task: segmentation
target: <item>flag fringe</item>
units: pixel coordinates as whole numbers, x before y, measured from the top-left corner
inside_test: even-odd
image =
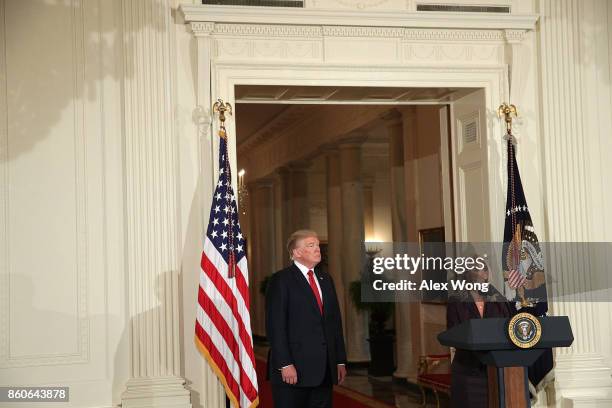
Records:
[[[241,407],[235,395],[231,391],[224,376],[219,368],[210,355],[210,354],[206,347],[200,340],[196,335],[194,339],[196,346],[207,361],[224,387],[225,392],[234,407],[239,408]],[[256,408],[259,404],[259,395],[252,403],[248,408]]]

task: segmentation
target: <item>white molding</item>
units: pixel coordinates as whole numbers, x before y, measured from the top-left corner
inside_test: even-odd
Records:
[[[216,23],[212,32],[216,35],[237,35],[246,36],[269,37],[321,37],[323,34],[321,27],[304,25],[288,25],[270,24],[271,25],[237,23],[238,24]]]
[[[491,27],[486,28],[480,29],[475,28],[471,29],[435,29],[424,28],[420,29],[410,28],[405,28],[403,38],[407,40],[449,41],[457,42],[458,41],[498,41],[503,42],[504,37],[501,31],[491,29]]]
[[[444,28],[439,27],[430,28],[348,26],[335,25],[331,26],[291,25],[284,25],[278,22],[267,24],[228,23],[198,22],[190,22],[190,27],[195,36],[210,35],[217,37],[229,36],[233,37],[238,36],[253,37],[270,40],[270,37],[297,38],[350,37],[399,38],[408,41],[422,40],[433,41],[496,41],[503,42],[507,39],[521,38],[527,30],[523,29],[512,29],[502,30],[489,28],[485,29],[466,29]]]
[[[223,60],[242,61],[249,63],[256,61],[285,61],[328,64],[348,62],[352,65],[363,65],[375,60],[377,64],[417,64],[428,63],[438,65],[446,63],[455,65],[459,64],[476,65],[504,63],[504,47],[507,42],[516,40],[526,30],[519,30],[463,29],[446,29],[375,27],[333,26],[325,27],[251,24],[197,23],[192,22],[191,27],[196,37],[211,39],[211,59],[218,61]],[[197,29],[196,25],[205,25],[205,28]]]
[[[506,29],[505,31],[504,29],[505,37],[508,43],[518,43],[522,42],[525,36],[526,32],[526,30]]]
[[[189,26],[190,26],[191,31],[197,36],[201,36],[210,34],[215,28],[215,24],[211,22],[191,22]]]
[[[89,210],[87,198],[88,183],[87,164],[87,133],[85,127],[85,102],[81,96],[84,88],[85,54],[84,43],[85,21],[83,0],[71,0],[70,30],[72,43],[71,48],[74,71],[72,97],[72,104],[75,113],[73,127],[75,160],[74,167],[74,179],[76,210],[75,216],[76,254],[76,314],[74,318],[76,327],[77,349],[70,353],[36,354],[11,356],[11,331],[9,325],[10,313],[19,313],[10,308],[10,288],[9,283],[11,273],[8,262],[1,267],[0,272],[7,284],[0,287],[0,305],[4,306],[1,313],[0,324],[1,337],[0,342],[0,368],[36,367],[63,364],[72,364],[89,363],[90,333],[88,310],[88,281],[89,267],[88,256],[89,244],[88,237],[89,233],[88,214]],[[8,174],[8,123],[3,127],[7,134],[0,142],[0,156],[5,174],[0,173],[3,194],[0,198],[0,205],[7,222],[0,224],[6,227],[4,231],[7,237],[9,221],[8,190],[9,185]],[[2,46],[0,64],[5,67],[7,55],[4,43],[6,36],[4,23],[2,29]],[[2,79],[3,87],[2,95],[5,106],[0,112],[7,112],[6,73]],[[8,240],[0,240],[7,255],[4,259],[9,260]],[[5,3],[1,2],[1,20],[4,21]],[[3,120],[7,120],[7,115],[3,114]]]
[[[169,408],[191,408],[190,397],[190,393],[185,387],[185,380],[177,376],[170,376],[166,377],[131,378],[126,385],[126,390],[122,397],[122,408],[148,408],[152,407]]]
[[[266,7],[213,6],[203,5],[182,4],[179,8],[187,22],[244,23],[262,24],[313,25],[380,27],[448,28],[479,29],[514,29],[533,30],[538,19],[538,15],[495,15],[480,13],[419,12],[356,10],[293,9]]]
[[[374,37],[379,38],[400,37],[400,38],[405,36],[405,29],[402,27],[379,27],[357,26],[343,26],[337,25],[335,26],[323,26],[321,29],[322,34],[327,37]]]
[[[0,367],[4,365],[9,353],[9,312],[10,308],[9,267],[9,233],[8,222],[9,218],[8,197],[9,193],[8,144],[8,114],[2,114],[0,117],[0,252]],[[6,53],[5,40],[6,42],[6,24],[2,23],[0,26],[0,112],[7,112],[8,104],[7,86]],[[0,4],[0,21],[5,22],[5,3],[3,0]]]
[[[276,84],[301,86],[306,85],[323,86],[327,85],[342,86],[454,87],[485,88],[486,100],[488,112],[494,112],[500,101],[508,97],[504,84],[508,74],[504,66],[493,66],[483,65],[479,67],[451,66],[447,64],[435,66],[430,64],[421,66],[383,66],[371,64],[354,67],[348,67],[342,64],[326,65],[317,64],[245,63],[236,64],[220,62],[212,64],[213,80],[213,95],[225,95],[228,102],[234,103],[234,86],[257,84],[261,85]],[[499,214],[503,213],[504,192],[498,180],[502,180],[503,163],[488,161],[489,183],[499,188],[489,188],[490,218],[490,236],[502,236],[503,231],[499,221]],[[503,131],[502,124],[497,120],[487,120],[487,143],[489,151],[501,151],[503,140],[499,136]],[[232,116],[226,124],[230,137],[230,146],[236,143],[234,131],[236,117]],[[230,154],[232,166],[236,167],[236,149],[231,149]]]
[[[121,125],[121,70],[118,62],[121,33],[107,29],[116,25],[117,2],[70,0],[65,8],[39,11],[41,5],[0,1],[0,20],[13,21],[21,11],[35,29],[23,31],[18,24],[2,25],[0,37],[0,110],[0,148],[0,156],[5,154],[6,104],[4,59],[8,58],[9,89],[38,73],[61,69],[70,75],[62,75],[49,89],[23,88],[18,99],[38,121],[32,128],[14,129],[19,122],[19,112],[13,109],[8,110],[11,129],[11,162],[0,160],[0,217],[18,214],[20,218],[34,213],[19,210],[24,198],[11,197],[10,215],[2,198],[8,178],[2,173],[6,164],[10,165],[39,149],[48,157],[61,157],[66,171],[49,192],[62,196],[61,205],[70,207],[69,225],[54,236],[56,241],[45,240],[52,249],[74,242],[64,256],[72,265],[69,270],[59,269],[54,260],[48,268],[34,271],[32,306],[40,316],[69,325],[69,330],[49,333],[24,320],[24,310],[15,309],[15,300],[30,292],[19,285],[8,288],[8,281],[33,271],[13,264],[11,275],[5,274],[5,257],[0,253],[0,280],[0,293],[11,289],[12,311],[8,306],[9,299],[1,293],[0,315],[9,310],[12,316],[11,366],[2,370],[5,385],[34,386],[61,384],[70,387],[70,406],[87,407],[116,406],[124,379],[128,376],[127,335],[125,304],[123,249],[123,137]],[[0,251],[5,251],[1,235],[13,223],[11,239],[20,239],[29,232],[14,229],[16,220],[0,220]],[[57,159],[30,165],[33,176],[51,170]],[[18,136],[37,144],[30,150],[21,151],[13,148]],[[16,73],[15,66],[21,65],[31,54],[39,66]],[[53,226],[53,214],[44,200],[32,207],[46,215]],[[54,42],[60,37],[51,61],[39,49]],[[53,278],[62,293],[36,279],[44,276]],[[59,296],[56,304],[70,306],[70,313],[54,314],[55,299]],[[64,133],[60,145],[45,139],[57,131]],[[54,33],[59,23],[62,35],[54,39],[41,37],[41,33]],[[53,98],[56,102],[50,105],[37,103],[38,98]],[[18,35],[23,35],[23,42],[17,51],[13,40]],[[24,351],[19,351],[24,334],[30,337]],[[10,329],[1,323],[0,332],[4,346],[4,337]],[[12,260],[18,260],[24,253],[12,251]],[[57,347],[35,347],[50,341]],[[21,173],[13,173],[10,181],[14,184]],[[8,34],[7,51],[3,49]],[[38,226],[44,230],[48,226],[44,223]],[[8,100],[14,104],[15,94]],[[19,188],[30,188],[22,183]]]

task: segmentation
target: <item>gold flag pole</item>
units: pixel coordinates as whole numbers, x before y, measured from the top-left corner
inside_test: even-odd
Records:
[[[514,146],[516,140],[512,132],[512,120],[518,116],[518,111],[515,105],[503,102],[498,108],[497,111],[498,117],[502,118],[503,117],[506,124],[506,137]],[[510,251],[510,255],[509,257],[513,268],[520,268],[521,246],[521,235],[519,230],[513,232],[513,236]],[[521,306],[524,307],[529,305],[525,298],[524,287],[518,287],[517,292],[521,301]],[[514,190],[512,193],[514,197]]]
[[[218,133],[219,137],[225,141],[224,145],[225,149],[222,156],[223,157],[224,177],[227,177],[227,194],[225,194],[226,208],[229,208],[230,213],[227,217],[228,225],[227,227],[229,232],[228,237],[228,278],[234,278],[236,269],[236,256],[234,250],[234,218],[232,215],[234,205],[233,200],[233,194],[231,184],[231,171],[228,153],[228,140],[225,125],[226,115],[232,115],[232,107],[230,103],[225,102],[220,97],[213,105],[213,113],[218,113],[220,122],[220,127]]]

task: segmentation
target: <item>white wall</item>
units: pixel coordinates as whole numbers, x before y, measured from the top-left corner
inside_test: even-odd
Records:
[[[218,383],[193,345],[193,327],[202,232],[212,187],[212,135],[198,131],[192,117],[199,90],[210,84],[198,83],[197,60],[204,57],[176,11],[178,0],[172,1],[172,23],[159,41],[168,41],[168,53],[146,64],[143,55],[129,55],[142,63],[135,72],[122,58],[135,42],[144,46],[143,38],[154,38],[154,26],[130,26],[130,32],[122,32],[123,12],[134,3],[115,0],[31,1],[0,1],[0,279],[0,383],[14,385],[70,385],[72,406],[108,407],[120,402],[138,344],[129,342],[130,313],[127,306],[142,294],[153,298],[153,286],[135,279],[137,268],[128,265],[127,259],[147,260],[142,254],[169,247],[179,274],[179,299],[168,298],[178,306],[179,327],[180,375],[187,379],[194,406],[222,406],[223,398]],[[527,193],[536,225],[545,239],[612,241],[612,218],[609,214],[612,140],[610,52],[612,48],[612,5],[606,0],[543,0],[538,3],[542,17],[538,33],[528,33],[513,68],[513,98],[523,112],[525,130],[518,154]],[[561,385],[576,391],[585,379],[602,381],[612,363],[610,303],[560,308],[573,318],[578,339]],[[135,192],[142,202],[127,201],[125,185],[138,186],[138,178],[127,178],[137,170],[138,148],[124,158],[125,124],[144,138],[150,125],[137,109],[149,114],[162,111],[164,130],[154,140],[168,144],[167,150],[145,138],[136,145],[169,159],[161,176],[153,166],[145,176],[152,187]],[[333,0],[334,7],[363,9],[400,7],[397,1]],[[126,229],[162,225],[178,235],[165,238],[160,230],[140,230],[156,234],[150,242],[145,235],[128,235]],[[134,80],[147,89],[168,90],[152,97],[150,105],[145,97],[129,89]],[[171,206],[147,194],[157,190],[156,181],[166,174],[171,182],[160,187]],[[535,3],[514,1],[513,12],[529,12]],[[156,84],[157,64],[164,65],[163,78],[172,84]],[[394,50],[384,62],[411,64],[415,61],[398,60]],[[586,355],[599,358],[597,367],[585,359]],[[572,368],[584,378],[571,377]],[[566,394],[579,400],[578,391]],[[597,336],[584,336],[595,328]],[[125,213],[142,217],[125,219]],[[164,268],[152,270],[149,279]],[[414,1],[400,3],[413,8]],[[358,71],[348,73],[358,80]]]
[[[0,382],[4,385],[70,385],[70,406],[110,406],[117,403],[128,373],[123,242],[122,142],[120,88],[122,77],[120,54],[120,3],[116,1],[86,1],[56,2],[33,1],[0,1],[0,209]]]

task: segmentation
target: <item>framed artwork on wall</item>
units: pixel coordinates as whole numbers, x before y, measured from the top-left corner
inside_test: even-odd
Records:
[[[419,237],[419,246],[420,252],[425,257],[439,257],[443,260],[446,256],[445,237],[445,231],[444,226],[434,228],[422,229],[418,231]],[[430,265],[430,268],[422,267],[422,279],[431,281],[435,283],[447,283],[447,271],[438,265]],[[446,290],[432,291],[422,291],[422,302],[427,303],[443,304],[447,302],[448,294]]]

